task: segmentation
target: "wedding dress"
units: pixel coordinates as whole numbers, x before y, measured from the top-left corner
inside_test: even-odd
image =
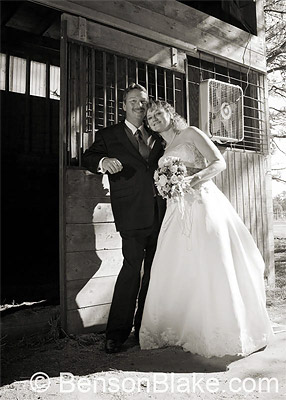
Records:
[[[270,321],[267,313],[264,282],[264,261],[250,233],[228,200],[210,179],[193,193],[185,194],[183,207],[174,199],[168,199],[166,212],[158,239],[157,248],[152,267],[150,282],[145,304],[139,337],[141,349],[151,349],[169,346],[180,346],[185,350],[207,357],[230,355],[247,355],[267,345],[273,334]],[[184,164],[195,173],[206,166],[205,159],[188,139],[183,135],[174,145],[170,146],[159,161],[159,167],[167,156],[179,157]]]

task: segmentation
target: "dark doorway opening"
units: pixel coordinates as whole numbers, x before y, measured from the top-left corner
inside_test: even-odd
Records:
[[[2,277],[1,303],[5,303],[46,300],[48,304],[59,304],[59,198],[59,171],[59,92],[52,87],[57,80],[53,74],[59,73],[60,51],[59,29],[60,25],[60,12],[28,2],[10,2],[2,1],[1,6],[2,21],[1,28],[1,64],[5,79],[1,87],[1,130],[2,152],[1,162],[2,188]]]

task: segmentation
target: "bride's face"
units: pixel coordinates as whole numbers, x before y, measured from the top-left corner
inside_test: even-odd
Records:
[[[171,118],[169,113],[162,107],[160,107],[153,109],[149,109],[147,112],[147,121],[151,129],[156,132],[163,132],[168,130],[171,126]]]

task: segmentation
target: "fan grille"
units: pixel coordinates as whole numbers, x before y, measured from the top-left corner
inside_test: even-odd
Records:
[[[240,87],[222,82],[210,80],[209,85],[209,124],[210,134],[215,137],[224,138],[233,141],[238,141],[243,140],[244,133],[243,132],[243,106],[242,99],[243,95]]]

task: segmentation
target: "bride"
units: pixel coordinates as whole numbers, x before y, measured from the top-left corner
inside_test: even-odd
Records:
[[[195,127],[188,127],[186,123],[167,102],[157,101],[149,105],[147,111],[147,121],[151,129],[159,133],[166,142],[164,155],[159,161],[159,168],[167,157],[179,157],[187,168],[190,177],[186,178],[192,188],[183,198],[183,207],[173,198],[167,200],[167,209],[160,233],[151,272],[151,277],[145,304],[139,337],[141,349],[151,349],[169,346],[180,346],[185,350],[207,357],[230,355],[247,355],[267,345],[273,334],[267,312],[263,274],[264,264],[262,257],[251,235],[228,200],[210,179],[226,168],[225,162],[220,152],[210,139],[202,131]]]

